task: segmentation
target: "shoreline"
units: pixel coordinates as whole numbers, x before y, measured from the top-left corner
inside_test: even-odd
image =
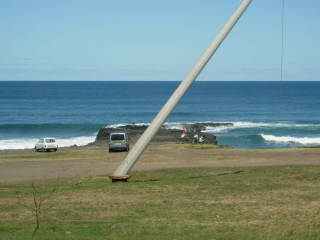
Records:
[[[243,149],[276,148],[315,147],[320,146],[320,139],[319,134],[320,124],[316,123],[309,123],[269,122],[254,122],[238,121],[234,122],[230,121],[221,122],[204,121],[202,122],[166,122],[161,128],[153,140],[153,142],[174,142],[179,143],[186,139],[181,139],[183,129],[187,129],[187,142],[191,142],[194,134],[203,135],[210,141],[204,143],[210,143],[230,146]],[[31,129],[26,125],[17,125],[13,124],[12,127],[5,126],[5,131],[20,131],[27,130],[32,131],[33,135],[29,137],[21,135],[15,138],[13,136],[0,140],[0,151],[11,150],[32,149],[37,141],[38,136],[46,136],[56,138],[60,147],[84,146],[92,144],[96,144],[96,142],[107,141],[108,137],[108,131],[126,130],[128,133],[131,146],[144,131],[148,125],[147,123],[123,123],[118,124],[107,124],[109,125],[97,124],[101,126],[92,133],[81,133],[81,131],[89,131],[94,126],[85,124],[82,127],[78,124],[68,126],[71,124],[52,124],[52,126],[47,124],[31,125]],[[50,134],[55,128],[63,134],[59,136],[59,132]],[[302,131],[306,131],[305,135]]]
[[[200,148],[203,146],[214,149],[232,149],[242,151],[266,151],[287,150],[309,149],[320,149],[320,145],[308,146],[292,146],[270,147],[263,147],[253,148],[237,147],[225,145],[215,144],[203,144],[181,143],[176,143],[171,141],[153,142],[153,141],[148,145],[160,145],[173,144],[184,145],[186,146],[191,144]],[[76,145],[60,147],[59,146],[58,151],[61,150],[66,151],[64,150],[80,149],[97,148],[104,147],[107,151],[108,149],[108,145],[109,144],[95,141],[84,145]],[[0,153],[31,152],[35,152],[33,148],[25,148],[21,149],[0,149]],[[132,147],[134,143],[130,143]]]
[[[254,148],[246,147],[248,148],[242,147],[237,147],[225,145],[215,144],[217,145],[209,144],[194,144],[195,146],[199,146],[200,149],[202,145],[208,146],[206,145],[208,145],[214,149],[232,149],[242,151],[274,151],[281,150],[314,149],[320,149],[320,145],[308,146],[292,146],[270,147],[262,147]],[[103,143],[94,141],[85,145],[76,145],[60,147],[57,149],[59,150],[83,149],[99,147],[104,147],[107,151],[108,147],[107,143]],[[0,153],[5,153],[26,152],[35,152],[33,148],[24,148],[22,149],[0,149]],[[164,142],[152,142],[148,145],[157,145],[176,144],[187,145],[191,143],[180,143],[168,142],[162,141]]]

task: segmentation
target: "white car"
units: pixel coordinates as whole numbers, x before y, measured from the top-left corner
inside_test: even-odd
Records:
[[[57,151],[58,147],[58,146],[55,139],[53,138],[40,138],[36,144],[35,147],[35,151]]]
[[[129,145],[128,136],[126,132],[113,132],[115,133],[111,133],[109,139],[109,152],[116,151],[129,151]]]

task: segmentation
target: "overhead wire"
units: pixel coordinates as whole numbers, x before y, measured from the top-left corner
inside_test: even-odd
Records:
[[[285,17],[285,0],[281,0],[281,55],[280,72],[280,80],[283,81],[285,77],[284,74],[285,68],[284,70],[285,52]]]

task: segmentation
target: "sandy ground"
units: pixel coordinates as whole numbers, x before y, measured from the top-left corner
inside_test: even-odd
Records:
[[[199,148],[194,146],[181,144],[168,144],[150,145],[133,170],[135,171],[164,169],[171,168],[194,167],[241,167],[264,166],[303,165],[320,165],[320,148],[271,149],[259,150],[247,150],[207,147]],[[109,153],[104,146],[92,146],[74,149],[70,148],[61,149],[56,153],[36,153],[30,150],[0,151],[0,184],[10,184],[23,182],[42,181],[53,179],[78,178],[91,176],[110,175],[115,169],[123,158],[125,157],[126,153]]]

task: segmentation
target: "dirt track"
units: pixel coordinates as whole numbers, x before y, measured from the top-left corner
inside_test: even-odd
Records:
[[[40,181],[61,178],[77,178],[91,176],[106,175],[110,175],[124,157],[126,153],[109,153],[102,147],[83,147],[85,148],[75,149],[69,148],[60,150],[60,153],[35,153],[31,151],[24,150],[0,152],[0,183],[7,184],[22,182]],[[160,145],[151,145],[133,170],[150,170],[170,168],[193,167],[240,167],[263,166],[298,165],[320,165],[320,149],[316,148],[304,149],[281,149],[259,150],[219,149],[206,148],[202,149],[195,148],[189,145],[169,144],[164,144]]]

